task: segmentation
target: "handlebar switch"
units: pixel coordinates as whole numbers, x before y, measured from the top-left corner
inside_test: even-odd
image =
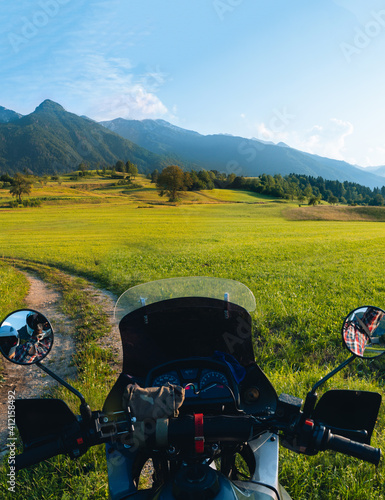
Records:
[[[309,455],[314,453],[313,447],[309,445],[313,442],[314,436],[315,426],[314,421],[310,419],[306,419],[303,423],[300,434],[299,445],[299,452],[305,454]]]

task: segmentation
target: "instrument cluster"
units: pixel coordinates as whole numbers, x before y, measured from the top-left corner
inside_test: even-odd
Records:
[[[238,389],[231,372],[230,368],[224,363],[212,360],[199,358],[190,358],[188,359],[175,361],[164,364],[155,368],[148,374],[145,385],[148,387],[156,387],[165,385],[168,383],[181,386],[185,389],[185,404],[194,403],[195,401],[211,403],[217,403],[238,402]]]

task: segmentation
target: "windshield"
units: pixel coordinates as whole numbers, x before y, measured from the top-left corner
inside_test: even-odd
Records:
[[[255,299],[251,291],[244,285],[235,281],[223,279],[194,277],[195,278],[178,278],[153,282],[131,288],[118,299],[115,310],[115,318],[120,320],[119,327],[121,335],[123,351],[123,373],[139,377],[145,377],[151,369],[160,364],[179,359],[194,357],[213,357],[217,351],[233,356],[241,365],[246,366],[254,362],[251,334],[251,318],[248,312],[255,308]]]
[[[239,305],[250,312],[254,310],[256,306],[255,298],[250,289],[243,284],[235,280],[207,277],[181,277],[154,281],[132,287],[122,294],[117,301],[114,312],[115,318],[118,322],[127,314],[132,312],[146,305],[170,299],[185,297],[202,297],[223,300]]]

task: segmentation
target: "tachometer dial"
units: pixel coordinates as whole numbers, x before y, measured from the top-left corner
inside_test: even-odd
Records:
[[[181,385],[180,382],[177,372],[173,371],[157,376],[159,377],[156,377],[152,384],[152,386],[157,387],[159,387],[167,384],[168,383],[176,385]]]

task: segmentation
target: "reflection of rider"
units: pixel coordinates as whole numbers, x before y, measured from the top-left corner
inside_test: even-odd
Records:
[[[366,334],[362,332],[358,324],[355,320],[347,322],[344,328],[343,335],[346,345],[350,351],[359,356],[363,356],[367,342],[370,341]]]
[[[9,325],[5,325],[0,327],[0,348],[3,353],[6,357],[13,358],[19,342],[18,335],[16,329]]]
[[[385,313],[381,310],[373,307],[368,307],[362,318],[362,321],[367,328],[367,333],[370,337],[375,336],[375,331],[379,325],[379,324]]]
[[[343,334],[347,347],[356,354],[360,356],[363,356],[367,343],[371,343],[371,338],[375,335],[375,331],[384,315],[384,312],[376,308],[368,307],[362,317],[355,316],[353,320],[346,323]]]
[[[29,312],[26,317],[26,325],[18,330],[19,338],[22,340],[30,340],[30,337],[40,335],[37,337],[40,341],[44,337],[49,337],[52,332],[49,323],[45,317],[41,314],[36,312]],[[36,331],[39,325],[39,333]]]
[[[13,360],[22,363],[31,363],[36,360],[43,358],[48,352],[50,348],[51,344],[51,339],[47,337],[40,340],[36,337],[32,336],[30,340],[21,345],[17,346]]]
[[[49,323],[44,316],[38,313],[31,312],[27,314],[26,321],[26,325],[18,331],[19,338],[27,341],[17,348],[13,360],[22,363],[30,363],[43,357],[47,354],[51,346],[52,340],[51,334],[52,332]]]

